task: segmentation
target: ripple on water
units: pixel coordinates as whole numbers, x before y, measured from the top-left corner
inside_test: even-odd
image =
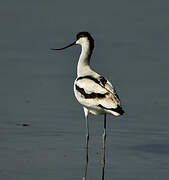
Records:
[[[164,143],[166,144],[146,144],[137,146],[136,145],[133,149],[145,152],[148,152],[160,154],[169,154],[169,143]]]

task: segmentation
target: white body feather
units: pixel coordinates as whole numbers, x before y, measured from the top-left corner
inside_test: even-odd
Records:
[[[82,47],[82,49],[77,68],[77,78],[74,83],[74,90],[75,96],[80,104],[81,104],[86,108],[88,109],[90,113],[95,114],[101,114],[110,113],[115,115],[116,116],[121,115],[117,112],[112,110],[118,108],[119,105],[120,107],[120,101],[114,89],[109,81],[104,78],[104,80],[107,80],[106,81],[103,85],[100,79],[101,76],[92,70],[89,65],[90,55],[89,43],[88,39],[84,37],[85,38],[80,38],[76,43],[76,44],[80,44]],[[98,94],[98,97],[94,97],[97,96]],[[106,96],[104,97],[101,96]]]

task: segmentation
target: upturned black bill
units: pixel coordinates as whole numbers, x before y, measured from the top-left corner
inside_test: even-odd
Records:
[[[76,41],[62,48],[51,48],[51,50],[62,50],[70,47],[76,44]]]

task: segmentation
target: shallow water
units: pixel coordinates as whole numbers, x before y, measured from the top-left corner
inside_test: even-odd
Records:
[[[168,119],[169,100],[168,96],[169,88],[168,80],[169,76],[169,62],[168,58],[169,38],[168,34],[169,2],[164,0],[160,1],[114,1],[99,3],[95,1],[87,1],[83,2],[77,1],[70,2],[64,1],[57,2],[51,1],[12,1],[0,1],[1,22],[0,35],[0,126],[0,178],[4,180],[51,179],[68,180],[82,179],[84,175],[86,159],[85,138],[85,122],[82,108],[75,99],[73,93],[73,82],[76,77],[76,69],[77,61],[81,48],[73,47],[61,52],[50,52],[50,48],[61,47],[73,41],[77,32],[84,30],[91,32],[95,39],[95,50],[90,63],[95,70],[109,79],[115,86],[122,101],[126,114],[122,117],[108,116],[107,129],[107,137],[105,159],[104,179],[153,180],[167,180],[169,175],[169,123]],[[101,179],[102,173],[102,148],[103,116],[90,116],[90,132],[89,155],[87,179]]]

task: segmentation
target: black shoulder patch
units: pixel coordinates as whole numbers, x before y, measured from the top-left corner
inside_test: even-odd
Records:
[[[102,84],[104,87],[107,82],[107,80],[102,76],[99,77],[101,84],[102,82]]]

